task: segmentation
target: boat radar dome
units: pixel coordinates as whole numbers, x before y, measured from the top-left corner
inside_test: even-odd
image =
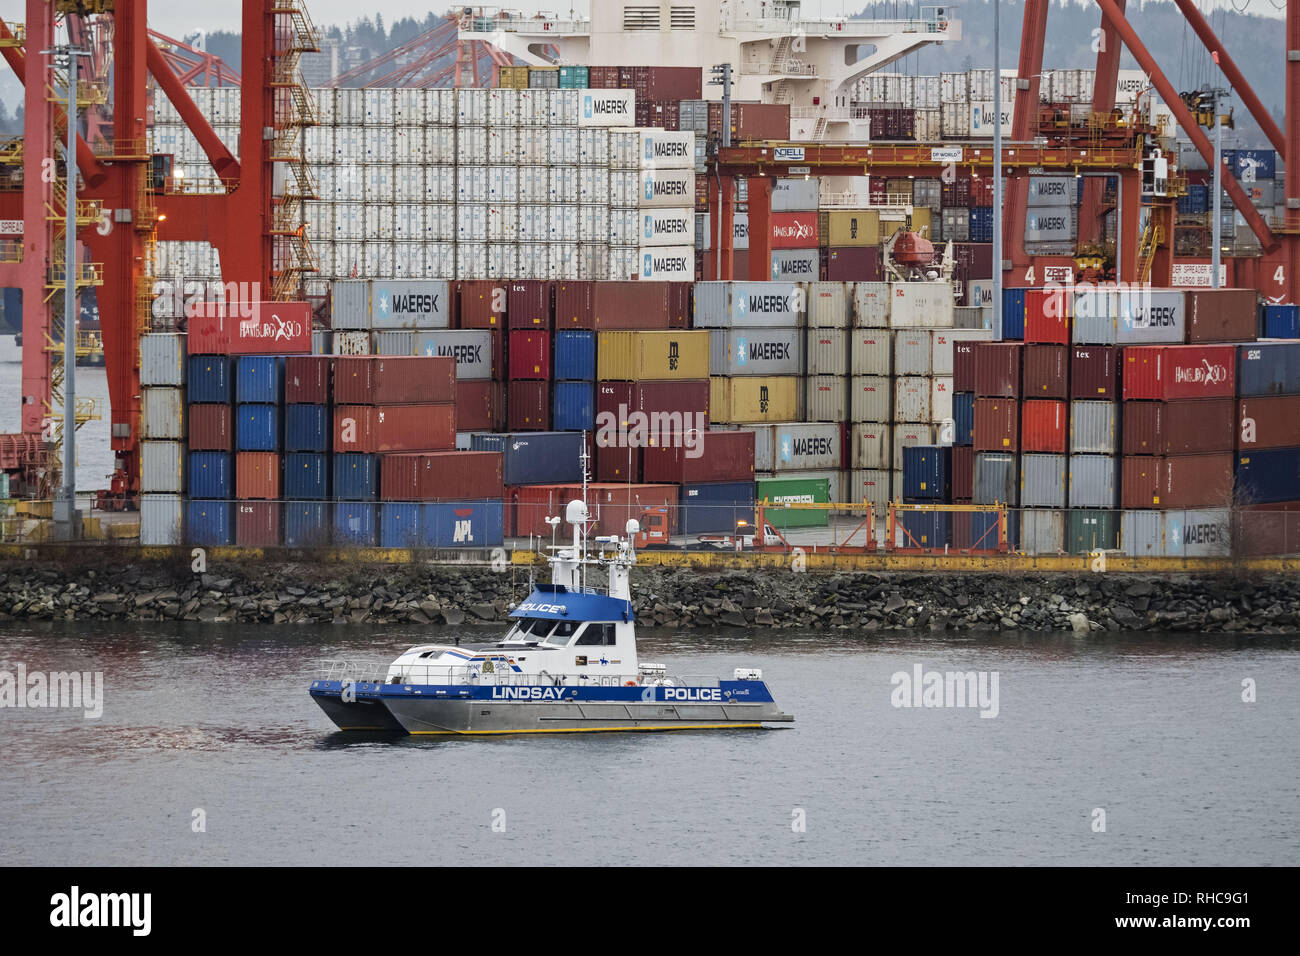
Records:
[[[566,522],[573,525],[585,524],[589,519],[589,515],[587,507],[584,501],[574,499],[569,502],[566,508]]]
[[[630,539],[639,533],[641,529],[638,520],[633,518],[628,520],[624,530]]]

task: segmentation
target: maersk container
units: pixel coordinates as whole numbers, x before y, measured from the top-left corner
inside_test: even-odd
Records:
[[[1021,475],[1020,506],[1064,509],[1067,499],[1067,457],[1060,454],[1038,454],[1028,453],[1021,455]]]
[[[1288,304],[1267,304],[1262,307],[1262,319],[1263,335],[1268,338],[1295,339],[1300,338],[1300,306]]]
[[[500,546],[504,540],[504,506],[501,500],[478,500],[474,501],[425,503],[419,505],[419,546],[427,548],[487,548]]]
[[[281,406],[269,404],[240,404],[235,411],[235,451],[278,451],[281,447]]]
[[[786,418],[800,418],[814,422],[842,422],[848,418],[848,376],[811,375],[804,379],[804,410],[802,416],[794,408]]]
[[[185,491],[184,476],[184,461],[185,447],[183,443],[178,441],[144,441],[140,443],[141,453],[141,491],[145,494],[162,494],[179,495]]]
[[[1163,512],[1163,553],[1167,556],[1184,556],[1197,557],[1224,556],[1231,553],[1231,511],[1227,509],[1189,509]]]
[[[899,377],[894,379],[895,384],[894,397],[894,421],[919,422],[931,420],[931,408],[932,390],[931,379],[923,377]]]
[[[283,400],[284,390],[284,358],[280,356],[244,355],[236,359],[236,402],[243,404],[258,403],[278,404]]]
[[[316,548],[328,546],[331,542],[331,529],[330,520],[334,506],[324,501],[295,501],[291,500],[284,503],[283,513],[284,527],[284,543],[286,547],[303,548]]]
[[[1023,340],[1025,332],[1025,295],[1027,290],[1023,288],[1009,288],[1003,290],[1003,306],[1001,316],[1001,328],[994,328],[994,339],[1002,341],[1016,341]]]
[[[952,451],[951,446],[935,445],[914,445],[904,447],[902,460],[903,482],[903,496],[908,499],[929,500],[937,502],[945,502],[951,499],[951,475]]]
[[[1300,394],[1300,342],[1261,342],[1237,347],[1238,394],[1243,397],[1258,397],[1274,395]]]
[[[1074,454],[1090,454],[1113,455],[1118,454],[1118,418],[1119,404],[1111,401],[1072,401],[1070,405],[1070,451]]]
[[[850,420],[854,422],[889,422],[893,420],[893,389],[892,380],[886,376],[855,375],[850,378]]]
[[[888,283],[863,281],[854,284],[853,301],[854,326],[861,328],[888,328],[890,324],[891,291]]]
[[[849,342],[851,354],[850,371],[852,375],[889,376],[893,370],[893,345],[891,339],[896,334],[884,329],[855,329],[850,333]]]
[[[964,446],[973,444],[974,414],[974,394],[970,392],[953,392],[952,405],[954,426],[953,445]]]
[[[774,472],[821,470],[834,470],[843,468],[840,428],[837,424],[784,423],[771,426],[772,458],[771,468],[757,469],[758,444],[756,439],[756,470],[770,470]]]
[[[283,412],[285,421],[284,434],[284,450],[298,452],[328,452],[332,429],[329,408],[325,405],[293,404],[284,407]]]
[[[373,349],[377,355],[450,357],[456,360],[456,381],[487,380],[504,376],[501,333],[496,330],[458,330],[434,329],[430,330],[383,330],[374,333]]]
[[[149,387],[142,390],[142,424],[143,438],[150,440],[183,440],[186,435],[186,407],[184,402],[182,388]]]
[[[951,283],[946,282],[897,282],[890,284],[891,301],[889,322],[891,328],[952,328],[954,303]]]
[[[378,506],[372,503],[351,501],[338,501],[333,504],[333,539],[335,544],[349,546],[375,547],[378,543]]]
[[[184,543],[184,520],[185,500],[180,494],[142,494],[140,500],[140,545],[145,546],[176,546]]]
[[[796,375],[803,374],[802,331],[795,326],[783,328],[730,330],[720,329],[710,331],[710,374],[719,376]]]
[[[188,462],[188,494],[190,498],[227,499],[234,499],[232,455],[221,452],[190,452]]]
[[[140,337],[140,385],[153,386],[184,387],[186,377],[186,336],[182,333],[149,333]]]
[[[504,482],[507,486],[516,485],[551,484],[583,480],[580,458],[583,451],[583,435],[577,432],[528,432],[513,434],[474,434],[470,447],[475,451],[496,451],[504,453]]]
[[[974,484],[974,503],[987,505],[1002,504],[1014,507],[1018,504],[1020,485],[1018,470],[1018,457],[1014,454],[992,453],[981,453],[975,455]]]
[[[694,323],[696,328],[771,327],[802,326],[805,313],[806,295],[800,284],[785,282],[730,282],[711,281],[694,283]]]
[[[232,361],[228,356],[202,355],[193,355],[188,358],[187,391],[187,401],[191,403],[232,403],[234,396],[234,387]]]
[[[594,332],[568,329],[556,332],[554,338],[554,378],[558,381],[572,381],[589,382],[595,380],[596,370],[596,338]]]
[[[187,544],[214,547],[233,545],[233,525],[234,507],[231,501],[190,500],[186,512],[186,532],[185,536]]]
[[[807,249],[779,249],[772,252],[769,278],[773,281],[785,280],[806,281],[816,278],[820,273],[820,261],[818,248]]]
[[[931,331],[927,329],[909,329],[891,333],[894,339],[894,375],[899,376],[930,376],[932,368],[932,354],[933,344]]]
[[[839,499],[831,497],[830,482],[828,478],[810,478],[800,477],[764,479],[756,481],[756,501],[767,502],[764,512],[766,522],[779,530],[810,527],[826,527],[829,523],[829,511],[817,509],[793,509],[780,507],[784,505],[806,503],[824,503]]]
[[[558,431],[593,431],[595,426],[594,393],[594,382],[556,382],[552,392],[553,404],[552,427]]]
[[[1069,459],[1069,505],[1074,508],[1114,508],[1119,504],[1120,474],[1117,464],[1118,459],[1109,455],[1083,454],[1072,454]]]
[[[1264,449],[1244,451],[1237,455],[1235,469],[1236,499],[1239,504],[1255,504],[1274,503],[1296,500],[1300,492],[1300,448]]]
[[[882,423],[865,423],[853,425],[851,438],[852,448],[852,467],[856,469],[880,470],[889,471],[892,467],[892,430],[890,425]]]
[[[751,481],[740,482],[689,484],[682,487],[679,526],[681,534],[689,536],[705,533],[717,533],[734,534],[742,521],[752,528],[754,523],[755,484]]]
[[[812,281],[808,283],[807,290],[808,324],[810,329],[844,329],[850,325],[850,310],[852,306],[852,283]],[[809,180],[815,185],[817,180]]]
[[[1067,520],[1066,547],[1070,554],[1089,554],[1097,550],[1108,551],[1118,549],[1119,521],[1118,512],[1106,509],[1089,509],[1071,508]]]
[[[806,374],[840,376],[846,375],[848,370],[847,355],[848,343],[847,338],[848,332],[841,328],[816,328],[810,327],[807,332],[807,365]]]
[[[960,342],[992,341],[992,331],[973,327],[972,329],[936,329],[931,332],[932,349],[929,374],[941,376],[955,376],[955,346]]]
[[[1143,286],[1118,291],[1111,287],[1089,287],[1076,291],[1074,301],[1074,320],[1072,340],[1075,345],[1088,345],[1181,343],[1184,339],[1187,319],[1186,294],[1179,290],[1156,290]]]

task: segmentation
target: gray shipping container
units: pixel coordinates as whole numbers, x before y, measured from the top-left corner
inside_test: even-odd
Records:
[[[932,420],[932,407],[933,387],[931,379],[927,377],[898,377],[894,380],[894,421],[919,422]]]
[[[854,284],[853,294],[854,308],[854,326],[866,328],[887,328],[890,324],[891,302],[891,291],[888,283],[863,281]]]
[[[371,285],[370,313],[371,329],[446,329],[450,323],[449,283],[445,280],[385,280],[374,280]]]
[[[365,331],[334,331],[332,335],[332,354],[353,356],[370,354],[370,333]]]
[[[1163,556],[1163,512],[1149,510],[1126,510],[1121,513],[1120,526],[1119,548],[1123,553],[1133,556]]]
[[[140,443],[141,453],[141,491],[145,494],[161,493],[178,495],[184,492],[184,470],[185,444],[179,441],[144,441]]]
[[[1185,293],[1175,290],[1155,290],[1139,287],[1120,293],[1110,290],[1097,289],[1076,291],[1074,301],[1072,341],[1076,344],[1146,344],[1179,343],[1184,342],[1186,318]]]
[[[777,178],[773,180],[771,195],[771,211],[778,212],[816,211],[819,207],[819,190],[820,178],[804,178]]]
[[[929,329],[907,329],[894,331],[894,375],[899,376],[930,376],[933,342]]]
[[[1067,459],[1065,455],[1028,453],[1021,456],[1021,506],[1027,508],[1065,508],[1067,494]]]
[[[1165,556],[1225,556],[1231,553],[1231,512],[1227,509],[1170,510],[1163,513],[1164,547]]]
[[[331,294],[331,325],[334,330],[369,330],[371,326],[370,310],[371,302],[370,282],[366,280],[338,280],[333,283]]]
[[[851,464],[853,468],[888,470],[892,467],[892,430],[890,425],[885,423],[864,423],[853,425],[851,436]]]
[[[142,494],[140,500],[140,542],[142,546],[175,546],[183,543],[183,517],[184,499],[178,494]]]
[[[1077,400],[1070,402],[1070,451],[1075,454],[1091,454],[1114,455],[1119,453],[1118,434],[1118,422],[1119,404],[1115,402]]]
[[[820,274],[819,250],[815,248],[808,249],[784,250],[773,250],[769,278],[773,281],[780,281],[784,280],[802,282],[815,281]]]
[[[847,374],[848,368],[847,352],[848,348],[848,330],[841,328],[808,328],[807,333],[807,375],[829,375],[842,376]]]
[[[784,328],[720,329],[710,331],[710,374],[721,376],[782,376],[803,374],[803,333],[798,327],[789,326]]]
[[[843,466],[840,430],[839,424],[784,423],[771,426],[773,454],[772,471],[779,473],[810,470],[839,469]]]
[[[140,337],[140,385],[145,386],[161,386],[180,387],[185,385],[186,353],[186,335],[179,333],[149,333]]]
[[[873,469],[863,469],[850,471],[848,492],[851,502],[866,502],[872,505],[875,517],[882,517],[885,513],[890,499],[892,475],[891,470]],[[871,542],[877,541],[874,530],[867,540]],[[854,541],[860,544],[860,536]],[[854,514],[865,514],[865,509],[860,512]]]
[[[1069,463],[1069,500],[1071,508],[1116,508],[1119,501],[1119,478],[1118,459],[1110,456],[1086,454],[1072,454]]]
[[[373,333],[373,353],[381,355],[454,357],[457,363],[456,377],[460,380],[484,380],[493,378],[492,330],[459,330],[433,329],[429,330],[380,330]]]
[[[694,283],[694,327],[699,328],[782,327],[802,325],[805,311],[805,294],[800,284],[785,282],[733,282],[712,281]]]
[[[856,329],[850,335],[850,373],[854,375],[889,376],[892,371],[892,351],[891,332],[884,329]]]
[[[852,306],[852,283],[838,282],[810,282],[807,287],[808,309],[808,324],[810,328],[827,329],[843,329],[850,327],[850,310]]]
[[[1019,537],[1019,550],[1028,555],[1050,555],[1064,553],[1066,512],[1054,509],[1048,510],[1028,509],[1020,512]]]
[[[966,330],[991,329],[991,308],[976,306],[954,306],[954,328]]]
[[[181,388],[158,387],[142,388],[142,437],[147,440],[167,440],[178,441],[186,438],[185,425],[185,393]]]
[[[892,422],[893,396],[893,381],[887,376],[855,376],[850,378],[850,420],[854,422]]]
[[[1018,464],[1016,455],[1004,453],[981,453],[975,455],[974,470],[974,504],[991,505],[1001,503],[1013,507],[1017,506],[1019,498]]]
[[[802,417],[810,422],[842,422],[847,420],[848,392],[849,381],[847,376],[810,376],[805,379],[804,405],[805,411]]]
[[[326,355],[331,354],[332,344],[332,332],[328,330],[313,330],[312,337],[312,352],[316,355]]]

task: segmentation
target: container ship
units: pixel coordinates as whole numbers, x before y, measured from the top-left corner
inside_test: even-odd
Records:
[[[1228,150],[1220,197],[1174,131],[1189,108],[1158,77],[1100,62],[1097,70],[974,70],[917,77],[888,71],[906,53],[961,36],[949,8],[925,8],[914,21],[804,20],[796,3],[598,5],[588,20],[467,7],[448,18],[459,42],[497,50],[491,87],[289,87],[284,104],[250,106],[248,84],[296,74],[296,56],[320,48],[305,9],[280,2],[272,14],[298,49],[246,74],[243,87],[189,87],[159,76],[140,150],[151,229],[142,272],[110,301],[144,301],[144,332],[106,351],[114,400],[118,472],[100,504],[138,510],[142,545],[479,549],[546,541],[574,488],[588,480],[595,533],[640,523],[639,547],[848,548],[843,534],[863,524],[865,552],[1192,557],[1294,554],[1300,528],[1300,418],[1300,322],[1289,271],[1271,265],[1292,243],[1285,166],[1273,150]],[[232,185],[258,170],[271,201],[261,249],[211,224],[197,230],[185,211],[236,209]],[[659,63],[731,64],[732,97],[725,110],[707,67]],[[1004,137],[1004,206],[994,206],[993,127]],[[1003,229],[1002,294],[994,302],[993,232]],[[1218,206],[1223,267],[1207,246]],[[269,142],[260,164],[239,151],[249,141]],[[852,62],[844,52],[866,42],[876,52]]]

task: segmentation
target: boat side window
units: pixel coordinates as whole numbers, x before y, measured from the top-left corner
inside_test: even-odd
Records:
[[[548,639],[549,643],[560,646],[564,646],[568,644],[570,639],[578,630],[582,626],[582,622],[566,621],[560,621],[556,623],[555,628]]]
[[[615,625],[611,623],[589,623],[576,643],[580,646],[613,646],[615,642]]]

